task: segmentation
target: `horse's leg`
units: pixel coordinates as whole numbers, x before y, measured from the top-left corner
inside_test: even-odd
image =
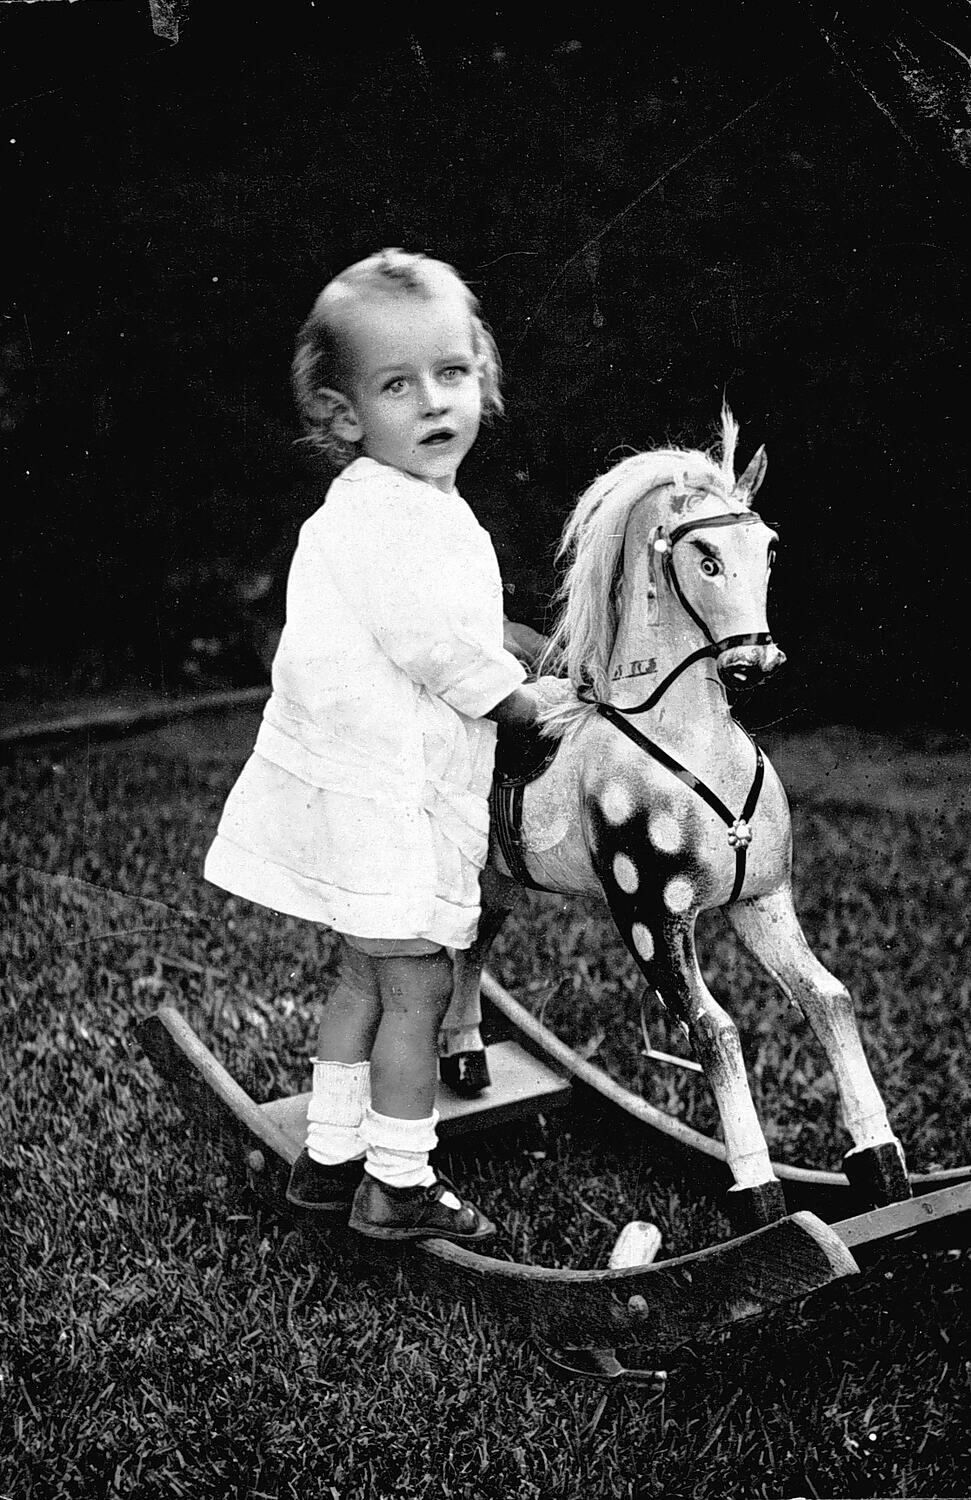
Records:
[[[491,1083],[486,1056],[479,1029],[481,1020],[480,977],[487,953],[512,908],[514,885],[498,876],[487,867],[481,875],[481,915],[475,940],[470,948],[453,950],[453,995],[439,1032],[440,1074],[444,1082],[456,1093],[469,1098],[480,1093]]]
[[[845,1125],[854,1145],[844,1160],[844,1169],[853,1184],[876,1206],[911,1196],[901,1145],[892,1132],[885,1107],[865,1057],[850,995],[844,985],[824,967],[809,948],[793,907],[789,884],[770,894],[727,907],[727,916],[740,939],[793,1003],[801,1009],[824,1050],[837,1083]]]
[[[662,896],[648,911],[640,900],[632,902],[609,875],[604,889],[618,928],[649,985],[661,996],[666,1010],[685,1030],[714,1095],[723,1128],[728,1165],[735,1183],[728,1193],[727,1210],[734,1228],[745,1233],[786,1215],[782,1186],[775,1177],[749,1086],[736,1025],[707,988],[698,963],[694,936],[695,912],[672,913]],[[672,903],[681,897],[672,880],[664,893]]]

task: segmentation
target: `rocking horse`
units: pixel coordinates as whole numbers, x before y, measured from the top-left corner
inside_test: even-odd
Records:
[[[696,450],[660,449],[623,459],[582,494],[564,530],[558,558],[566,565],[559,616],[534,687],[542,700],[540,752],[533,773],[496,774],[492,845],[483,881],[483,914],[476,946],[455,956],[454,991],[444,1031],[476,1042],[481,968],[519,883],[566,895],[600,893],[644,978],[688,1038],[716,1098],[732,1178],[727,1211],[737,1230],[750,1230],[784,1216],[786,1207],[752,1100],[735,1023],[704,982],[695,948],[695,924],[700,911],[723,906],[735,933],[808,1021],[833,1070],[851,1146],[843,1165],[852,1186],[873,1206],[910,1196],[904,1159],[865,1057],[848,990],[810,951],[794,909],[791,884],[791,826],[786,794],[768,759],[731,714],[728,692],[762,682],[786,660],[767,630],[766,596],[778,534],[751,507],[767,466],[762,448],[737,480],[733,468],[739,426],[724,408],[719,459]],[[483,1053],[471,1050],[464,1062],[480,1065]]]

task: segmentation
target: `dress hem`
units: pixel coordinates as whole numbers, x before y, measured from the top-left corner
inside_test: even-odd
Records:
[[[269,909],[361,937],[375,939],[425,939],[445,947],[468,949],[475,939],[481,907],[460,907],[436,897],[421,903],[389,893],[350,892],[297,873],[241,847],[218,833],[206,857],[203,874],[206,881],[232,894]]]

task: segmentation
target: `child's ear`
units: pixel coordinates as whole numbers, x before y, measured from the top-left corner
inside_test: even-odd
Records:
[[[329,426],[334,435],[346,442],[355,443],[362,439],[363,429],[349,400],[342,392],[328,388],[320,388],[314,392],[314,418],[320,426]]]

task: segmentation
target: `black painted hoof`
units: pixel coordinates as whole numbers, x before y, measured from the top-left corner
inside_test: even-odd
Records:
[[[477,1096],[490,1086],[491,1080],[485,1049],[460,1052],[439,1059],[439,1072],[441,1079],[453,1093],[461,1097],[472,1098]]]
[[[912,1193],[901,1150],[894,1140],[875,1147],[853,1150],[844,1157],[843,1169],[855,1193],[865,1207],[880,1207],[910,1198]]]
[[[775,1178],[753,1187],[732,1187],[724,1200],[727,1214],[733,1230],[737,1235],[753,1232],[787,1216],[787,1211],[782,1184]]]

